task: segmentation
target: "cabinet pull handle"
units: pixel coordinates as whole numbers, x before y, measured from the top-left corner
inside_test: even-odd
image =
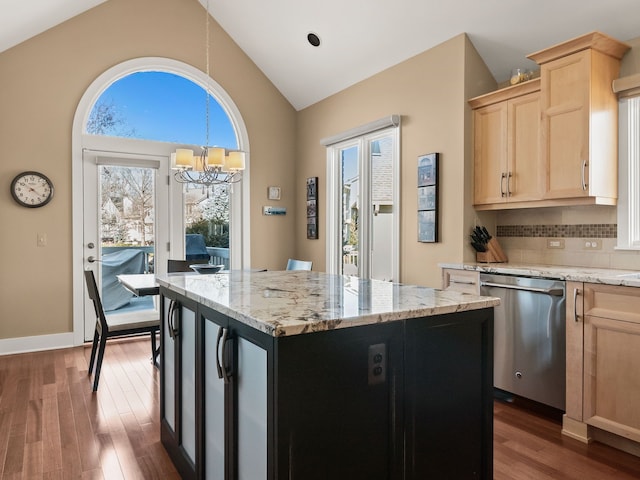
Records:
[[[220,341],[223,336],[224,330],[226,330],[222,327],[219,327],[219,328],[216,341],[216,367],[219,380],[223,378],[223,372],[220,360]]]
[[[507,197],[510,197],[512,194],[510,186],[510,181],[512,177],[512,172],[508,172],[507,179],[507,183],[506,181],[507,187]]]
[[[175,320],[175,316],[178,311],[178,302],[173,300],[172,300],[170,305],[169,312],[169,317],[168,321],[169,327],[169,336],[174,340],[179,334],[178,328],[176,328],[174,320]]]
[[[586,181],[586,169],[588,165],[588,161],[584,160],[583,159],[581,172],[582,190],[586,191],[588,187],[588,183]]]
[[[227,355],[227,345],[228,329],[224,327],[221,341],[222,345],[221,360],[221,369],[225,384],[230,384],[230,376],[228,371],[226,365],[224,365],[224,361]]]
[[[476,282],[472,280],[464,281],[457,280],[451,279],[449,283],[452,284],[471,285],[476,285]]]
[[[579,289],[575,288],[574,291],[573,299],[574,305],[574,322],[578,322],[577,303],[577,298],[579,294]]]
[[[506,174],[505,173],[501,173],[500,185],[500,189],[501,197],[505,197],[505,192],[503,188],[504,179],[506,178]]]
[[[167,317],[168,321],[168,329],[169,337],[173,339],[174,338],[173,319],[173,313],[175,301],[171,299],[169,306]]]

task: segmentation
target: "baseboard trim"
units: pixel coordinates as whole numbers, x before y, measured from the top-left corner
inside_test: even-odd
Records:
[[[74,346],[74,335],[72,331],[67,333],[35,336],[14,338],[4,339],[0,339],[0,355],[5,355],[47,350],[65,348]]]

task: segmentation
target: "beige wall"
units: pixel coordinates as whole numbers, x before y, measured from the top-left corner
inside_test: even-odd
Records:
[[[464,234],[467,224],[472,223],[472,212],[466,207],[472,194],[472,186],[464,165],[471,165],[470,146],[465,130],[469,126],[470,111],[466,103],[467,97],[483,93],[495,87],[495,82],[465,35],[461,35],[378,74],[299,112],[297,142],[297,203],[304,204],[304,190],[300,188],[309,176],[319,176],[320,194],[326,190],[326,152],[319,140],[391,114],[402,115],[401,137],[401,281],[431,286],[440,286],[440,273],[436,263],[442,261],[460,261],[463,257],[466,243]],[[440,152],[440,242],[434,244],[418,243],[417,235],[417,156],[432,152]],[[314,260],[314,269],[325,270],[326,224],[325,198],[320,198],[319,223],[319,240],[307,240],[304,226],[306,221],[304,211],[298,210],[296,221],[297,251],[300,258]]]
[[[86,13],[0,54],[0,143],[3,153],[0,163],[0,219],[2,226],[0,249],[0,339],[68,332],[72,331],[72,253],[71,142],[72,122],[79,100],[95,78],[112,66],[133,58],[155,56],[176,59],[204,70],[203,9],[196,0],[111,0]],[[295,188],[294,148],[296,112],[254,64],[213,21],[212,76],[227,92],[237,105],[247,127],[251,149],[251,250],[253,266],[282,269],[295,247],[295,240],[292,235],[296,204],[293,193]],[[55,183],[55,197],[50,204],[40,209],[20,208],[11,198],[9,188],[12,177],[24,170],[40,170]],[[282,200],[277,204],[288,208],[288,216],[275,218],[261,216],[261,206],[266,204],[267,185],[282,186]],[[36,247],[36,234],[47,233],[48,246]],[[175,25],[193,25],[193,30],[178,29]]]
[[[536,263],[554,265],[563,265],[640,270],[640,252],[615,250],[616,238],[602,238],[602,250],[585,250],[584,245],[586,238],[565,238],[565,249],[560,250],[547,248],[546,238],[539,237],[529,238],[499,238],[511,263]],[[567,225],[590,224],[617,224],[617,207],[597,206],[583,206],[578,207],[527,209],[514,210],[495,213],[495,221],[500,225]],[[623,57],[620,70],[621,77],[640,73],[640,37],[625,42],[632,47]]]

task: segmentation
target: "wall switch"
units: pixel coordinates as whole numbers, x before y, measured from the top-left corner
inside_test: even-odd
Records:
[[[45,233],[37,233],[37,247],[45,247],[47,244],[47,234]]]
[[[586,250],[601,250],[602,248],[602,240],[600,239],[585,239],[584,242],[583,249]]]
[[[386,344],[380,344],[370,345],[368,351],[368,384],[373,385],[383,383],[386,381]]]
[[[564,249],[565,247],[565,240],[561,238],[551,238],[547,239],[547,248],[550,249]]]

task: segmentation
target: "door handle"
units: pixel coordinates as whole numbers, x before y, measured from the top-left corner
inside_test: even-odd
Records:
[[[96,258],[92,255],[88,257],[87,258],[87,262],[92,263],[96,262],[100,262],[102,261]]]

